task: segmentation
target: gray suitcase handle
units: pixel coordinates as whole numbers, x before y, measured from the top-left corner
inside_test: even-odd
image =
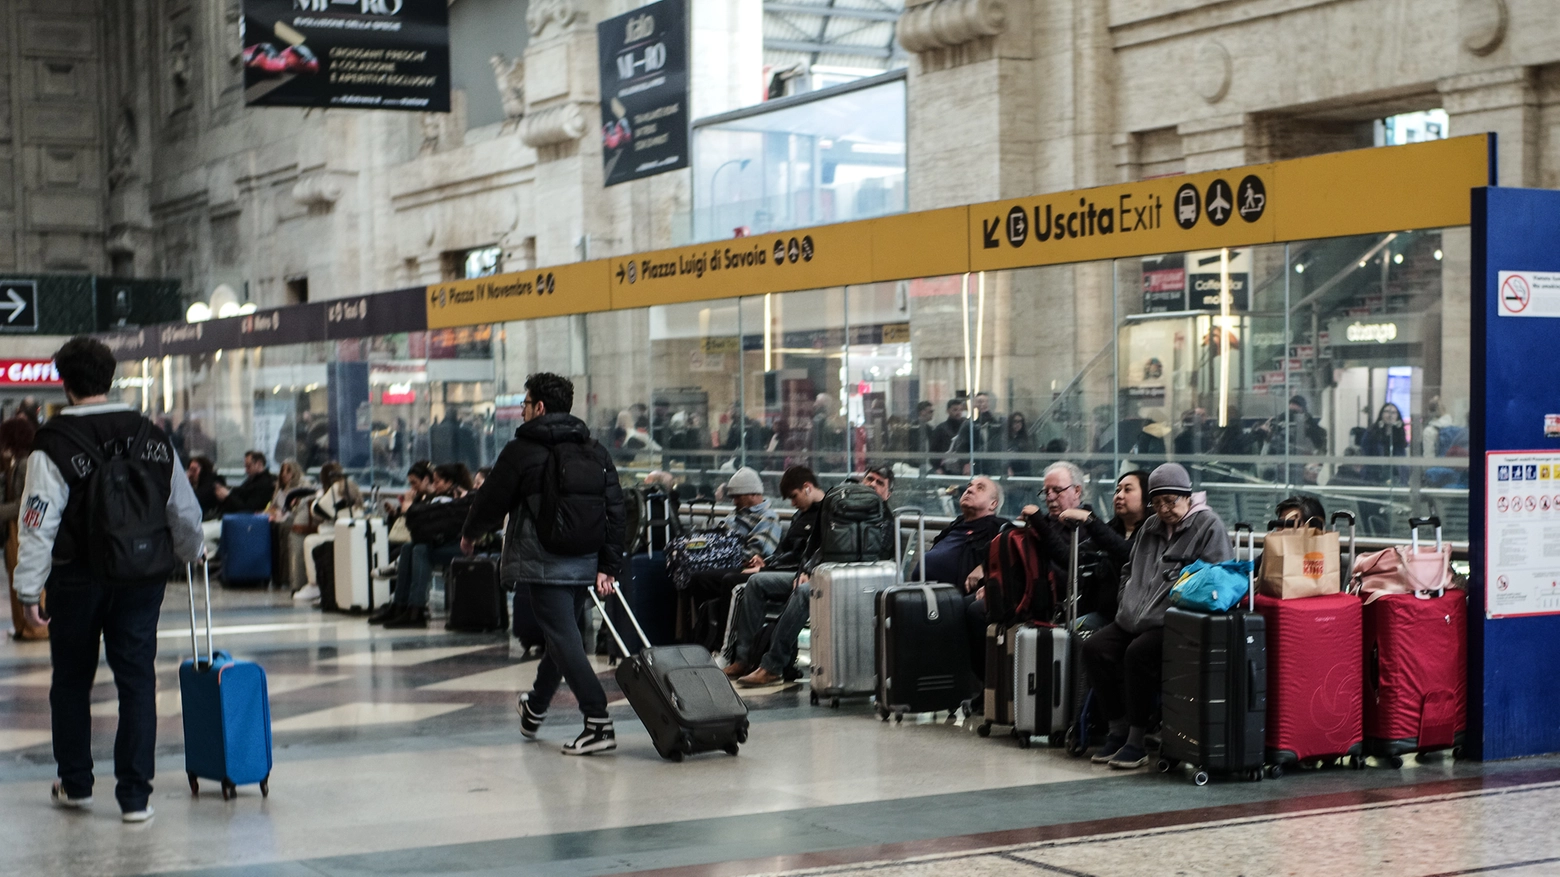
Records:
[[[631,654],[615,626],[611,621],[604,604],[596,592],[594,584],[587,586],[589,595],[602,617],[603,622],[613,637],[625,659]],[[620,601],[627,616],[645,649],[653,646],[632,611],[624,595],[621,587],[614,587],[614,593]]]
[[[1348,524],[1349,558],[1348,575],[1344,575],[1343,578],[1349,578],[1352,574],[1353,565],[1358,556],[1356,541],[1356,519],[1354,514],[1345,510],[1340,510],[1333,513],[1330,519],[1330,525],[1338,532],[1338,522],[1345,519]]]
[[[908,573],[904,568],[904,553],[899,534],[904,518],[913,514],[917,522],[918,546],[916,555],[918,570],[918,580],[922,583],[926,583],[926,574],[924,563],[926,549],[925,526],[925,513],[920,507],[902,507],[893,511],[895,523],[895,532],[894,537],[896,566],[902,579]]]
[[[1249,523],[1237,523],[1234,527],[1234,539],[1235,559],[1239,560],[1240,554],[1241,532],[1246,533],[1247,553],[1247,560],[1251,562],[1251,567],[1248,571],[1248,609],[1254,612],[1255,604],[1255,566],[1256,560],[1254,530]]]
[[[204,667],[209,668],[214,662],[214,649],[212,631],[211,601],[209,583],[209,562],[203,557],[200,558],[203,575],[205,603],[205,627],[208,657]],[[189,596],[192,648],[194,665],[198,671],[202,666],[199,657],[199,650],[197,628],[197,616],[194,587],[194,563],[186,564]]]
[[[1073,527],[1070,555],[1070,574],[1065,599],[1067,632],[1071,634],[1076,632],[1077,614],[1077,605],[1080,598],[1078,586],[1080,546],[1082,526]]]

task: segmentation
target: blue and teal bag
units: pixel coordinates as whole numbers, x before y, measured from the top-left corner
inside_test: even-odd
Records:
[[[1171,604],[1179,608],[1211,612],[1226,612],[1239,603],[1251,586],[1253,562],[1232,560],[1213,564],[1199,560],[1185,567],[1171,594]]]

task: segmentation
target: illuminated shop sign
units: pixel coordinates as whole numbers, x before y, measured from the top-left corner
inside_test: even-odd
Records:
[[[52,385],[60,384],[61,380],[52,359],[34,360],[22,360],[6,359],[0,361],[0,386],[19,386]]]

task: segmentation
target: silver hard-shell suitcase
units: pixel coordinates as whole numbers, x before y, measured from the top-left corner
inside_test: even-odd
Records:
[[[898,582],[897,564],[891,560],[871,563],[822,564],[815,568],[809,579],[811,634],[811,702],[816,705],[825,696],[836,707],[841,696],[873,694],[876,689],[874,650],[875,601],[878,593]]]

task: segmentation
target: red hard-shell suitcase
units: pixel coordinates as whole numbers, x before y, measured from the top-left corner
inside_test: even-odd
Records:
[[[1313,760],[1327,761],[1350,755],[1352,764],[1363,765],[1363,705],[1362,610],[1360,598],[1347,592],[1299,599],[1284,600],[1258,594],[1255,608],[1267,621],[1268,669],[1266,761],[1277,768]],[[1270,777],[1278,772],[1270,767]]]
[[[1367,754],[1390,759],[1399,765],[1403,754],[1461,747],[1466,727],[1466,675],[1467,669],[1466,592],[1451,589],[1428,599],[1406,594],[1383,595],[1364,607],[1364,728]]]
[[[1363,607],[1364,647],[1364,729],[1366,753],[1400,766],[1402,754],[1453,749],[1457,755],[1466,733],[1467,596],[1464,590],[1451,589],[1442,591],[1420,591],[1410,594],[1376,594]],[[1440,521],[1433,517],[1409,521],[1413,536],[1412,552],[1419,552],[1418,533],[1420,526],[1433,526],[1437,552],[1443,547]]]

